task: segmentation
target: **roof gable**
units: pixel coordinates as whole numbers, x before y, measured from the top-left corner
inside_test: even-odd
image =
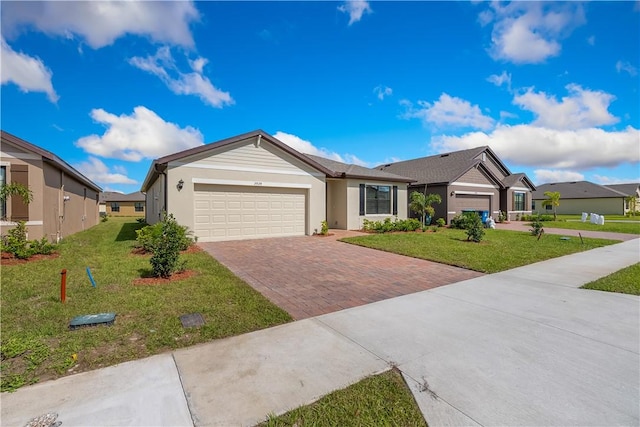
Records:
[[[607,187],[615,191],[617,191],[627,196],[637,196],[640,192],[640,183],[629,183],[625,184],[618,184],[604,185]]]
[[[359,165],[347,164],[333,160],[313,155],[305,154],[308,157],[332,171],[332,177],[363,179],[373,179],[385,181],[402,182],[411,183],[413,179],[406,177],[375,169],[367,168]]]

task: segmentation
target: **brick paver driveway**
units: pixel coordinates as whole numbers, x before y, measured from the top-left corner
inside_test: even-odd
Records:
[[[294,319],[298,320],[428,289],[480,276],[482,273],[339,242],[335,239],[349,233],[337,232],[333,237],[310,236],[208,243],[199,243],[201,247],[274,303],[288,312]]]

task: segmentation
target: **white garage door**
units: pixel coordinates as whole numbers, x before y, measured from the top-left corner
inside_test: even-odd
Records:
[[[200,241],[216,241],[270,237],[304,235],[305,231],[306,205],[305,200],[306,189],[273,188],[195,184],[195,234]]]

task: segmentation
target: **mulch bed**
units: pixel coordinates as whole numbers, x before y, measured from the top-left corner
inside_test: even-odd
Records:
[[[198,246],[194,244],[190,246],[184,251],[179,252],[182,254],[189,254],[201,252],[204,250]],[[136,247],[132,249],[131,253],[137,255],[151,255],[151,252],[146,252],[143,248],[139,247]]]
[[[19,259],[14,257],[12,253],[2,252],[1,255],[1,261],[0,261],[3,266],[7,266],[23,264],[31,262],[50,259],[54,259],[59,257],[59,253],[55,252],[51,254],[47,255],[43,255],[39,254],[38,255],[34,255],[27,259]]]
[[[151,286],[169,284],[181,280],[187,279],[196,275],[198,273],[193,270],[186,270],[181,272],[175,273],[169,278],[147,277],[140,278],[136,279],[131,283],[134,285]]]

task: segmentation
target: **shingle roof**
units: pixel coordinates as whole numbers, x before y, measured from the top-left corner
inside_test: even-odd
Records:
[[[386,181],[405,182],[409,183],[413,181],[413,179],[405,176],[402,176],[379,170],[351,164],[347,164],[340,162],[309,154],[305,154],[305,155],[333,172],[333,176],[338,177],[369,179],[374,179]]]
[[[377,166],[376,169],[404,176],[410,177],[416,180],[416,185],[426,184],[445,183],[449,183],[454,181],[481,161],[475,158],[489,147],[480,147],[410,160]]]
[[[142,192],[138,191],[133,193],[127,194],[116,192],[106,192],[100,193],[99,198],[99,203],[112,202],[122,202],[126,201],[139,202],[145,202],[145,196]]]
[[[597,198],[621,198],[626,196],[623,193],[607,187],[603,185],[599,185],[588,181],[578,181],[574,182],[570,182],[548,183],[537,186],[537,191],[534,191],[532,195],[533,199],[545,199],[544,192],[548,191],[559,192],[562,199],[574,199]]]
[[[61,169],[88,187],[89,187],[98,192],[102,191],[101,187],[100,187],[55,154],[2,130],[0,132],[2,141],[7,142],[27,151],[33,152],[42,157],[44,161],[54,165],[59,169]]]
[[[516,186],[519,182],[523,182],[533,190],[537,187],[531,182],[525,173],[516,173],[506,176],[503,180],[503,185],[508,188]]]
[[[614,190],[624,194],[627,196],[633,196],[637,194],[638,192],[638,188],[640,187],[640,183],[627,183],[625,184],[620,184],[604,185],[607,187]]]

